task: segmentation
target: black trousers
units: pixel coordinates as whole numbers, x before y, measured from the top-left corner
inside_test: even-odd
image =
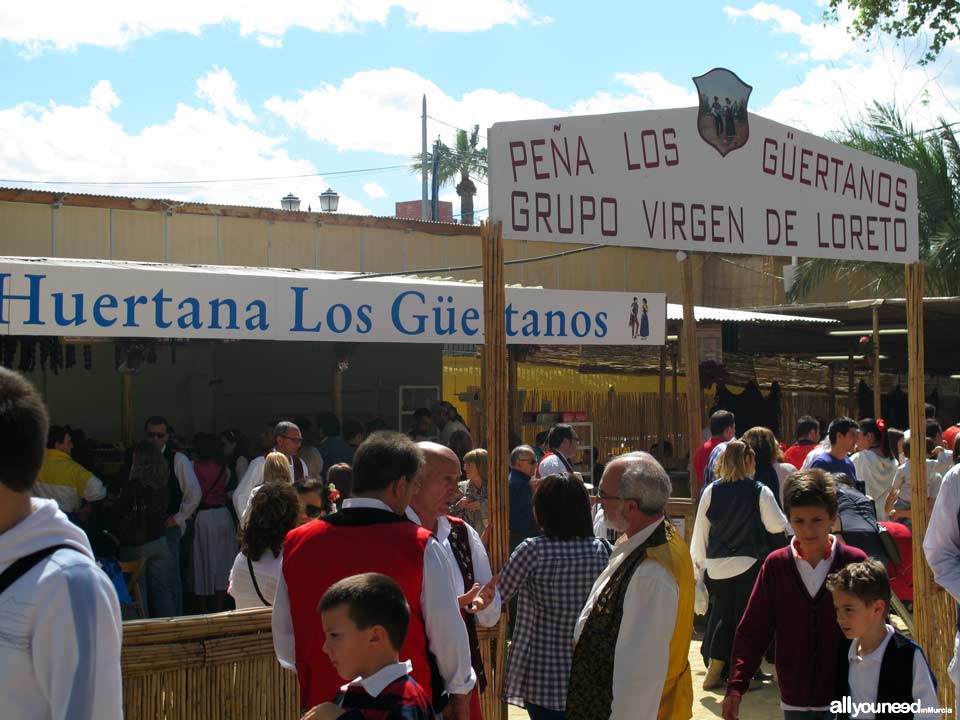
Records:
[[[720,580],[711,579],[707,571],[705,582],[709,595],[707,623],[701,650],[705,664],[709,664],[710,659],[720,660],[729,664],[736,630],[745,610],[762,563],[759,559],[748,571],[734,577]]]

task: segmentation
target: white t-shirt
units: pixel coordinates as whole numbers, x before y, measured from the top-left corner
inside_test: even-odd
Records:
[[[257,594],[250,574],[247,561],[247,556],[240,552],[236,557],[230,573],[227,593],[235,599],[237,609],[266,607]],[[274,558],[272,551],[268,549],[263,554],[260,559],[252,562],[258,586],[265,599],[272,605],[275,597],[278,578],[281,571],[282,559],[282,553]]]

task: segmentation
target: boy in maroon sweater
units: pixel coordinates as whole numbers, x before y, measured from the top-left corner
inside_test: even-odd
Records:
[[[839,647],[844,638],[836,620],[832,594],[826,589],[826,577],[849,564],[867,559],[863,551],[841,544],[830,532],[837,514],[837,496],[833,478],[821,469],[809,469],[793,473],[787,478],[784,489],[784,509],[795,534],[789,545],[770,554],[764,561],[734,640],[731,671],[722,710],[724,720],[738,720],[740,701],[772,640],[776,638],[776,668],[785,720],[818,719],[832,717],[829,708],[833,694]]]
[[[400,585],[389,577],[378,573],[366,573],[349,577],[334,584],[324,594],[319,605],[325,637],[324,649],[341,678],[352,681],[343,686],[335,702],[317,705],[305,714],[301,720],[432,720],[435,715],[426,693],[410,676],[412,663],[398,661],[409,623],[410,610]]]

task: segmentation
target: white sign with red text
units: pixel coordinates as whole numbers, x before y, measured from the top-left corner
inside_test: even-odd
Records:
[[[491,219],[502,222],[506,238],[712,252],[810,257],[907,263],[920,257],[916,174],[908,168],[746,112],[739,133],[747,141],[722,154],[697,131],[703,113],[694,108],[496,123],[488,132]]]

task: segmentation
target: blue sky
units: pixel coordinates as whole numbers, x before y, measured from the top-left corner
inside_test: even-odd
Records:
[[[42,12],[29,4],[0,9],[0,176],[7,186],[14,181],[108,183],[63,186],[68,190],[275,206],[289,190],[316,207],[316,196],[329,185],[343,195],[342,211],[390,215],[395,201],[419,198],[419,178],[402,168],[345,176],[334,172],[402,165],[419,149],[419,98],[426,92],[431,116],[456,126],[534,117],[694,105],[692,77],[718,65],[731,68],[755,88],[749,104],[753,112],[821,134],[837,131],[872,100],[897,101],[911,120],[927,128],[937,117],[960,118],[950,100],[960,83],[954,46],[932,67],[919,67],[920,44],[898,45],[888,38],[854,43],[839,26],[824,26],[818,2],[571,3],[534,0],[377,0],[265,3],[172,0],[157,8],[109,0],[82,5],[54,1]],[[453,129],[432,120],[428,133],[450,142]],[[279,176],[286,180],[247,182],[236,179]],[[486,208],[483,185],[475,206]],[[451,187],[442,194],[455,200]]]

